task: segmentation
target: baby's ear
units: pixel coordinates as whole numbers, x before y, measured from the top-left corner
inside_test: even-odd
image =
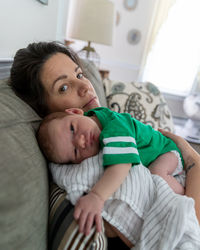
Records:
[[[68,108],[70,109],[65,109],[65,111],[66,113],[71,115],[75,114],[82,115],[84,114],[83,110],[78,108]]]

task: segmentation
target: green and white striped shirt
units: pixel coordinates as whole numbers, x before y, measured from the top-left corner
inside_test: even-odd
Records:
[[[146,167],[160,155],[173,150],[177,150],[181,154],[175,143],[170,139],[164,136],[159,132],[154,130],[150,125],[146,125],[131,117],[131,115],[127,113],[119,113],[112,111],[107,108],[101,107],[90,110],[84,114],[87,116],[91,116],[95,114],[100,122],[102,126],[102,130],[100,136],[100,146],[103,151],[103,166],[124,163],[131,163],[134,165],[141,163]]]

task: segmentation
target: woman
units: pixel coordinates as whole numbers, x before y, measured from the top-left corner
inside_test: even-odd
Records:
[[[16,94],[26,102],[42,117],[43,117],[49,113],[57,111],[64,111],[65,109],[74,107],[83,109],[85,111],[100,106],[99,100],[91,83],[86,77],[85,79],[79,60],[74,52],[62,45],[53,42],[49,43],[42,42],[30,44],[27,48],[20,50],[16,53],[11,71],[11,76],[10,83]],[[200,156],[182,139],[172,134],[162,131],[165,135],[170,137],[177,143],[183,154],[184,159],[186,163],[187,178],[186,185],[186,195],[194,198],[196,202],[196,213],[200,222],[200,189],[198,189],[198,183],[200,179]],[[130,242],[121,235],[115,228],[112,228],[105,222],[107,235],[110,237],[118,235],[130,248]]]

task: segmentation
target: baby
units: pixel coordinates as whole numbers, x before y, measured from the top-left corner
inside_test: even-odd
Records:
[[[79,163],[89,157],[96,155],[102,148],[103,152],[103,165],[105,168],[104,174],[87,195],[80,198],[76,205],[74,215],[79,222],[80,231],[85,231],[86,236],[89,232],[95,221],[97,231],[101,231],[101,212],[105,202],[120,186],[127,176],[131,167],[141,163],[149,169],[151,173],[162,177],[177,194],[184,194],[184,188],[172,175],[178,165],[182,167],[182,155],[174,142],[149,126],[142,123],[133,118],[127,113],[118,113],[102,107],[93,109],[84,114],[82,110],[77,108],[68,109],[64,112],[53,113],[47,116],[41,124],[38,133],[38,139],[40,147],[47,158],[51,161],[57,163]]]

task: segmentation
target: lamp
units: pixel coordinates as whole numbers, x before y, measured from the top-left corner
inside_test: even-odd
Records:
[[[200,119],[200,70],[199,70],[196,76],[191,92],[185,99],[183,105],[184,110],[186,114],[189,118],[185,124],[184,128],[183,129],[183,137],[185,137],[188,141],[193,142],[200,143],[200,127],[196,126],[194,120],[196,120]]]
[[[73,0],[72,3],[68,28],[68,33],[67,35],[71,38],[75,39],[88,41],[88,45],[86,46],[80,51],[78,53],[80,57],[89,59],[89,60],[94,62],[97,66],[100,62],[100,56],[96,53],[95,49],[91,47],[91,42],[108,45],[112,45],[113,37],[114,15],[114,3],[108,0]]]

